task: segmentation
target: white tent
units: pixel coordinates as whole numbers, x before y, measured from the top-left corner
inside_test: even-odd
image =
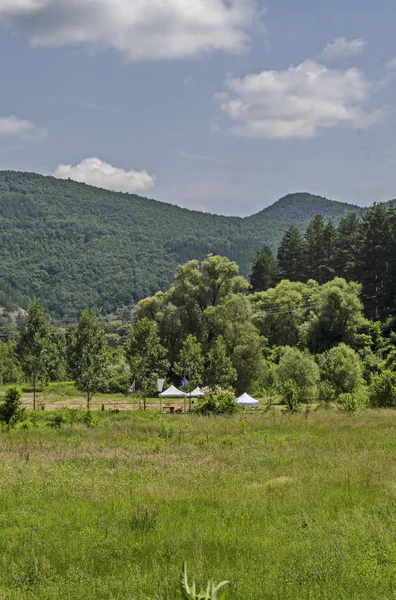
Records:
[[[196,398],[202,397],[205,395],[198,386],[197,388],[187,394],[187,397]]]
[[[173,385],[159,395],[159,397],[164,398],[174,398],[185,397],[185,392],[181,391],[174,386]]]
[[[245,393],[237,399],[237,404],[241,406],[259,407],[259,402],[246,393]]]

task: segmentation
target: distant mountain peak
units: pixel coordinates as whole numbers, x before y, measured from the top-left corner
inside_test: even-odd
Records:
[[[311,194],[307,192],[299,192],[295,193],[289,193],[250,218],[281,221],[288,220],[304,221],[311,219],[319,213],[325,218],[338,220],[347,214],[354,213],[361,215],[365,210],[361,207],[348,203],[335,201],[318,195]]]

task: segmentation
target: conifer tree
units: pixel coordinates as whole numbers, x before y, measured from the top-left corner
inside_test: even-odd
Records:
[[[262,249],[257,254],[253,262],[250,279],[253,292],[264,291],[272,287],[276,284],[276,272],[277,268],[275,259],[271,250],[267,245],[264,245]]]
[[[287,279],[291,281],[305,281],[304,270],[304,256],[305,246],[303,238],[297,229],[292,225],[285,233],[281,241],[278,251],[277,259],[279,275],[281,279]]]

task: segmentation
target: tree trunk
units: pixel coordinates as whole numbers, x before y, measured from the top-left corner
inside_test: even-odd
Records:
[[[33,409],[35,412],[36,408],[36,379],[34,376],[33,381]]]

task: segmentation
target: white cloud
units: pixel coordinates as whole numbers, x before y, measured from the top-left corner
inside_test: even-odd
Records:
[[[364,50],[368,42],[360,38],[351,40],[347,40],[343,37],[338,37],[333,42],[328,44],[324,50],[321,56],[326,59],[333,59],[346,56],[351,56],[361,54]]]
[[[189,75],[190,76],[185,77],[183,81],[183,85],[190,86],[194,86],[196,82],[193,76]]]
[[[396,57],[394,57],[394,58],[388,61],[386,67],[391,70],[396,70]]]
[[[76,165],[59,165],[54,172],[54,176],[63,179],[69,178],[78,182],[82,182],[90,185],[114,191],[127,192],[132,193],[144,190],[154,186],[155,182],[155,177],[151,176],[145,171],[137,171],[133,170],[127,171],[113,166],[96,158],[88,158]]]
[[[372,92],[372,85],[360,70],[354,68],[346,70],[330,69],[312,60],[308,60],[298,65],[282,71],[266,71],[241,78],[229,78],[225,80],[226,91],[215,96],[221,115],[226,118],[227,128],[232,134],[249,137],[286,139],[287,138],[311,138],[324,129],[343,124],[358,128],[366,127],[382,120],[384,116],[382,111],[367,112],[364,107]]]
[[[257,0],[0,0],[0,23],[6,24],[26,34],[33,46],[55,46],[89,44],[95,47],[113,48],[122,53],[130,60],[183,58],[194,56],[200,53],[218,50],[235,53],[243,52],[249,41],[248,29],[260,23],[260,19],[264,12],[259,10]]]
[[[47,136],[47,130],[38,127],[33,123],[27,120],[23,120],[13,115],[6,117],[0,117],[0,137],[11,137],[20,139],[24,141],[31,141]]]

